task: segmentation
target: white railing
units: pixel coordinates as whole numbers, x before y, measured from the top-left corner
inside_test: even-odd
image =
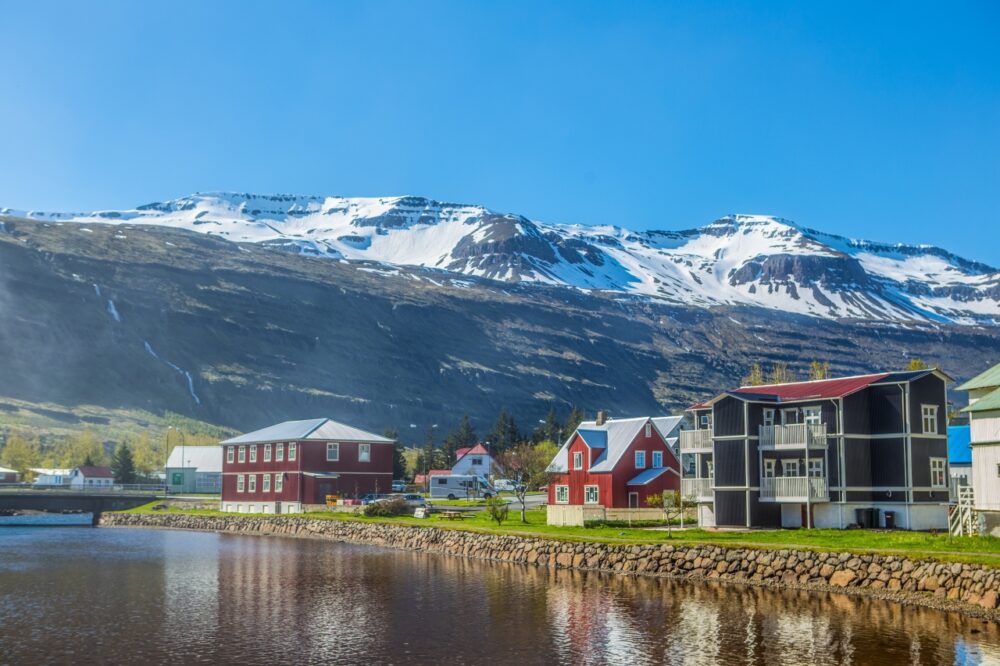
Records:
[[[709,450],[712,448],[712,430],[708,429],[702,429],[698,430],[684,430],[680,432],[680,448],[681,452],[687,452]]]
[[[759,426],[759,445],[762,450],[806,448],[806,446],[822,448],[826,446],[827,428],[825,424],[794,424],[790,425]]]
[[[762,478],[760,484],[760,498],[768,500],[805,502],[806,501],[826,501],[829,497],[827,481],[826,477],[783,476]]]
[[[690,478],[681,480],[681,493],[683,498],[694,498],[699,501],[708,500],[714,500],[714,496],[712,488],[714,482],[714,478]]]

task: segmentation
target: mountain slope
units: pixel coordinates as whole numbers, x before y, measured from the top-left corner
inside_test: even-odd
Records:
[[[977,372],[989,359],[1000,360],[1000,332],[997,328],[920,323],[843,322],[752,307],[719,305],[710,309],[536,283],[507,283],[434,269],[395,267],[364,261],[340,262],[163,226],[49,223],[0,216],[0,396],[21,404],[78,405],[175,413],[245,431],[281,420],[324,415],[379,431],[387,425],[400,426],[408,442],[419,442],[427,425],[450,427],[466,412],[486,431],[501,406],[512,410],[526,427],[553,407],[565,415],[573,404],[622,416],[667,412],[735,384],[751,362],[789,361],[800,374],[811,359],[829,360],[835,372],[844,374],[900,368],[913,356],[939,363],[959,380]]]
[[[590,291],[604,291],[692,306],[749,305],[831,319],[857,319],[875,321],[920,321],[994,325],[1000,320],[1000,273],[992,267],[963,259],[936,247],[882,244],[848,239],[804,228],[787,220],[766,216],[732,215],[695,230],[633,232],[617,226],[548,225],[516,215],[496,213],[480,206],[444,203],[418,197],[357,198],[238,194],[199,194],[129,210],[86,213],[0,212],[50,222],[152,224],[190,230],[231,240],[275,246],[302,254],[352,261],[370,261],[397,266],[417,266],[514,283],[558,285]]]

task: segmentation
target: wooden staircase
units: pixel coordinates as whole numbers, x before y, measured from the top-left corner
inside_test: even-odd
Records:
[[[958,503],[949,507],[949,531],[952,536],[971,536],[979,533],[977,516],[974,506],[974,494],[972,486],[958,486]]]

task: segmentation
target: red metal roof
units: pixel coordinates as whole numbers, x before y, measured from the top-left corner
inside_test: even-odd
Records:
[[[756,396],[772,396],[777,398],[781,401],[789,401],[811,399],[839,398],[853,393],[889,376],[890,372],[852,377],[812,381],[743,387],[729,392],[743,397]]]
[[[472,447],[459,448],[455,450],[456,462],[466,455],[468,454],[489,455],[489,452],[482,443],[478,443]]]
[[[109,467],[89,466],[81,466],[77,468],[81,475],[92,478],[113,478],[114,476],[112,471]]]

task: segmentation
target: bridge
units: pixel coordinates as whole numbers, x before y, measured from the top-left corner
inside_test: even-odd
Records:
[[[72,489],[65,486],[34,486],[19,484],[0,484],[0,512],[29,510],[56,513],[75,512],[92,514],[92,525],[97,525],[103,512],[130,509],[146,504],[165,494],[167,490],[162,486],[128,486],[122,485],[88,489]]]

